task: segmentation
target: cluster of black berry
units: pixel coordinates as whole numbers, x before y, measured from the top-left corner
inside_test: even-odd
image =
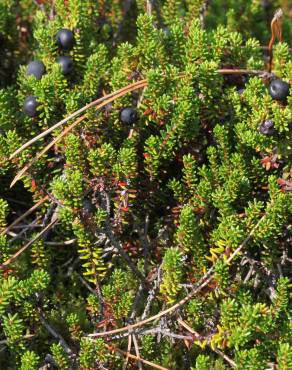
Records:
[[[285,102],[286,101],[289,94],[290,84],[280,79],[274,79],[276,80],[272,80],[269,86],[269,93],[272,98],[273,99],[278,101]],[[272,120],[268,119],[260,124],[259,129],[258,129],[261,134],[268,136],[272,136],[275,132],[274,127],[274,123]]]
[[[271,81],[271,82],[268,89],[269,93],[272,98],[272,99],[285,103],[289,94],[290,84],[280,79],[275,79]],[[259,133],[260,133],[267,136],[272,136],[275,132],[274,127],[274,123],[271,119],[267,119],[267,120],[262,122],[259,127],[258,129]],[[239,95],[243,94],[245,90],[244,88],[241,88],[237,91]]]
[[[72,49],[75,41],[73,32],[68,29],[60,29],[56,35],[56,42],[59,48],[63,50],[68,50]],[[45,66],[42,61],[36,60],[28,64],[26,72],[27,76],[32,75],[39,81],[46,72]],[[121,109],[119,116],[120,121],[125,124],[131,124],[135,123],[138,119],[138,115],[137,111],[129,107]],[[25,100],[23,109],[26,114],[31,117],[35,117],[37,114],[37,108],[38,104],[36,96],[28,96]],[[57,60],[58,64],[59,64],[64,75],[67,75],[71,73],[73,69],[73,60],[68,56],[59,56]]]
[[[68,50],[72,49],[75,41],[73,32],[68,29],[60,29],[56,35],[56,42],[59,48],[63,50]],[[27,76],[33,75],[39,81],[46,72],[45,66],[43,62],[38,60],[34,60],[28,64],[26,72]],[[23,109],[26,114],[31,117],[35,117],[37,114],[37,108],[38,104],[36,96],[29,96],[25,98]],[[67,75],[71,73],[73,69],[73,60],[68,56],[59,56],[57,59],[57,63],[59,64],[64,75]]]

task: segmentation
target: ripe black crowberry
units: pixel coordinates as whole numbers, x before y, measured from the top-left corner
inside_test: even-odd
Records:
[[[37,108],[38,104],[37,99],[35,96],[27,96],[24,102],[23,109],[26,114],[31,117],[35,117],[37,114]]]
[[[162,30],[164,34],[166,37],[170,37],[171,36],[171,32],[169,28],[168,27],[164,27]]]
[[[95,205],[94,205],[90,199],[86,198],[84,198],[82,203],[84,212],[88,214],[93,213],[96,209]]]
[[[290,86],[289,83],[286,82],[280,79],[276,79],[271,82],[269,86],[269,92],[271,96],[273,99],[281,101],[285,101],[289,94],[289,90]]]
[[[138,115],[137,111],[132,108],[128,107],[127,107],[120,110],[119,118],[122,123],[127,124],[131,124],[135,123],[138,119]]]
[[[67,29],[62,29],[58,31],[56,35],[56,41],[59,48],[66,50],[70,50],[73,46],[75,41],[73,32],[71,30]]]
[[[73,69],[73,61],[70,57],[66,56],[59,56],[57,60],[58,63],[61,67],[61,69],[64,75],[67,75],[71,73]]]
[[[273,135],[275,131],[274,130],[274,124],[272,120],[267,120],[263,122],[262,122],[260,126],[259,127],[259,132],[264,135],[271,136]]]
[[[237,92],[240,96],[241,95],[245,92],[245,89],[243,88],[239,89],[238,88]]]
[[[42,62],[38,60],[34,60],[28,64],[26,71],[26,75],[28,76],[33,75],[38,80],[40,80],[45,73],[45,66]]]

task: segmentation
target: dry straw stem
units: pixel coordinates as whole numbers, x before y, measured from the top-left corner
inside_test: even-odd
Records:
[[[7,233],[16,225],[24,219],[29,215],[42,204],[45,202],[49,199],[48,196],[46,196],[43,198],[38,202],[22,215],[19,217],[12,223],[6,228],[2,231],[1,230],[0,235],[3,235]]]
[[[128,342],[127,353],[126,358],[124,362],[122,370],[126,370],[127,368],[128,363],[129,359],[129,356],[132,344],[132,335],[129,335],[128,333]]]
[[[123,355],[124,356],[132,359],[138,362],[140,362],[144,363],[144,364],[160,370],[169,370],[169,369],[144,359],[140,357],[138,357],[122,350],[112,345],[107,345],[106,343],[107,348],[112,351],[116,352]]]
[[[10,155],[9,160],[14,158],[25,149],[27,148],[40,139],[46,136],[50,133],[64,124],[90,108],[94,107],[103,102],[100,106],[100,108],[104,106],[118,98],[130,92],[140,88],[146,87],[148,84],[146,79],[144,79],[128,85],[114,92],[104,96],[86,105],[80,109],[76,111],[71,114],[48,129],[33,138],[24,144],[13,153]],[[261,76],[266,74],[266,71],[257,70],[235,69],[220,69],[216,71],[221,74],[252,74]],[[177,77],[182,77],[186,74],[180,72]],[[97,106],[96,109],[100,109]],[[113,99],[106,101],[111,98]],[[85,118],[86,118],[86,116],[82,116]]]
[[[213,265],[204,275],[199,281],[191,292],[184,298],[169,308],[162,311],[157,314],[146,319],[131,325],[126,326],[121,328],[109,331],[90,334],[87,335],[87,337],[102,337],[111,335],[135,329],[135,328],[140,327],[148,323],[160,318],[165,315],[171,313],[176,310],[187,302],[196,294],[200,291],[207,285],[211,282],[214,277],[213,271],[215,270]],[[266,216],[266,214],[264,214],[250,232],[246,238],[232,254],[227,259],[223,259],[227,265],[229,264],[247,243],[250,239],[262,221]]]
[[[22,247],[12,256],[1,265],[0,266],[0,270],[6,270],[11,263],[12,263],[26,250],[35,242],[41,238],[45,233],[55,225],[58,220],[59,219],[55,219],[49,223],[39,234],[26,244]]]
[[[64,129],[60,135],[59,135],[54,139],[40,152],[27,164],[23,167],[21,171],[17,174],[13,180],[10,185],[10,188],[14,186],[17,181],[23,176],[26,171],[54,145],[58,142],[65,136],[79,123],[87,117],[83,116],[82,116],[79,118],[70,125]]]
[[[74,117],[81,112],[94,106],[95,106],[97,110],[102,108],[116,99],[120,97],[125,95],[130,92],[146,86],[147,84],[146,80],[141,80],[136,83],[129,85],[124,88],[117,91],[93,102],[84,107],[78,111],[72,114],[64,120],[61,121],[28,142],[11,155],[11,159],[12,158],[26,148],[35,142],[66,122],[74,116]],[[58,142],[72,130],[76,126],[88,116],[83,115],[66,128],[65,127],[64,131],[53,140],[24,167],[22,169],[16,176],[11,183],[10,188],[21,178],[28,169],[54,145]]]
[[[130,92],[147,86],[147,82],[145,79],[129,85],[123,88],[94,101],[75,112],[42,133],[38,135],[26,143],[21,147],[14,152],[10,157],[10,159],[14,158],[18,154],[25,149],[41,138],[45,137],[47,135],[51,132],[79,114],[90,108],[95,106],[97,110],[100,109],[116,99]],[[83,121],[87,117],[84,114],[69,126],[58,136],[51,142],[39,153],[16,175],[11,184],[10,187],[13,187],[14,185],[37,160],[49,150],[52,146],[58,142],[74,128],[78,124]],[[221,69],[216,72],[223,74],[250,74],[257,75],[267,78],[267,72],[263,71],[250,70],[240,69]],[[183,72],[178,75],[183,77]]]
[[[275,14],[271,22],[271,33],[272,33],[268,48],[270,56],[269,62],[269,66],[268,71],[271,72],[273,60],[273,46],[276,39],[278,39],[278,41],[282,42],[282,27],[283,13],[282,9],[278,9]]]
[[[33,138],[23,145],[12,154],[11,153],[10,159],[15,157],[21,152],[28,147],[38,140],[44,137],[56,129],[85,111],[112,97],[124,92],[126,93],[133,90],[138,89],[140,84],[146,84],[146,80],[141,80],[129,85],[103,97],[96,100],[90,103],[78,110],[74,112],[48,129],[40,134]],[[107,101],[104,105],[108,105]],[[124,95],[124,94],[120,95],[120,96]]]
[[[120,97],[125,95],[130,92],[147,86],[147,80],[144,79],[126,86],[123,88],[105,96],[90,103],[67,117],[27,142],[14,152],[10,157],[10,159],[14,158],[18,154],[31,145],[40,139],[44,137],[50,133],[54,130],[86,110],[96,106],[96,109],[100,109],[116,99]],[[78,124],[84,120],[88,116],[83,115],[74,122],[69,126],[58,136],[51,142],[39,153],[24,167],[21,170],[15,177],[12,182],[10,186],[11,187],[20,179],[31,166],[55,144],[58,142],[74,128]],[[265,71],[250,70],[240,69],[219,69],[217,72],[221,74],[248,74],[257,75],[264,78],[270,78],[272,74],[269,74]],[[177,77],[181,77],[185,74],[181,73]]]
[[[21,340],[31,339],[33,338],[37,335],[34,334],[29,334],[25,335],[18,340]],[[8,343],[8,339],[4,339],[6,340],[1,340],[0,343],[0,345],[4,345]]]
[[[138,358],[137,361],[138,366],[139,370],[143,370],[142,363],[140,360],[140,354],[137,340],[135,334],[132,334],[134,346],[137,358]]]

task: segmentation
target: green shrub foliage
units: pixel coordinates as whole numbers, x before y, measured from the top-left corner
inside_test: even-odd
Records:
[[[292,169],[291,157],[292,101],[291,92],[285,101],[274,100],[269,93],[269,83],[275,76],[291,84],[292,78],[291,40],[292,36],[291,8],[288,1],[251,0],[119,1],[70,0],[66,1],[1,0],[0,5],[0,350],[0,369],[100,369],[153,368],[152,363],[167,369],[272,369],[287,370],[292,368],[291,317],[291,211]],[[91,107],[36,141],[12,158],[11,154],[29,140],[93,101],[145,78],[147,85],[114,98],[101,108]],[[282,41],[276,40],[273,49],[272,73],[268,73],[270,21],[279,6],[283,8]],[[56,45],[56,34],[62,27],[74,31],[74,45],[69,51]],[[46,71],[40,80],[26,74],[26,65],[33,60],[43,61]],[[37,160],[31,160],[83,113],[85,117]],[[137,110],[138,118],[133,124],[122,124],[119,113],[124,106]],[[27,96],[35,96],[38,103],[34,118],[24,114],[23,105]],[[62,54],[73,59],[73,71],[65,75],[57,61]],[[33,163],[13,188],[9,188],[11,181],[27,163]],[[7,227],[38,202],[41,204],[8,230]],[[262,128],[269,120],[273,123],[267,135]],[[121,328],[119,333],[101,333]],[[139,357],[151,363],[139,362]],[[127,351],[134,357],[126,358]]]

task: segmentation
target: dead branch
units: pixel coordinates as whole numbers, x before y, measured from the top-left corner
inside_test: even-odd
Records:
[[[128,254],[124,251],[123,247],[120,242],[115,236],[110,223],[108,215],[106,222],[105,220],[106,229],[106,233],[109,239],[113,246],[117,249],[119,253],[126,262],[134,274],[138,277],[142,284],[144,288],[147,288],[147,283],[144,276],[142,274],[133,263],[131,259]],[[107,192],[104,191],[103,194],[105,199],[107,212],[109,216],[109,214],[110,204],[110,198]]]
[[[132,344],[132,336],[130,335],[128,335],[128,340],[127,355],[124,363],[123,366],[122,370],[126,370],[129,359],[129,358],[128,354],[130,353]]]
[[[48,196],[46,196],[43,198],[38,202],[22,215],[19,217],[6,228],[2,231],[1,230],[0,235],[4,235],[5,234],[9,231],[16,225],[24,219],[40,206],[42,204],[48,200]]]
[[[172,306],[162,311],[157,314],[146,319],[131,325],[109,331],[96,333],[88,334],[88,337],[93,337],[108,336],[113,334],[122,333],[122,332],[132,330],[138,327],[140,327],[159,318],[175,311],[186,303],[196,294],[200,291],[211,282],[214,276],[213,272],[215,267],[213,265],[204,275],[195,286],[191,292],[184,298]],[[246,238],[234,252],[233,252],[226,261],[223,257],[223,261],[228,264],[236,257],[248,242],[263,220],[266,216],[266,214],[261,217],[257,224],[255,225]]]
[[[106,345],[109,350],[116,352],[123,355],[123,356],[127,356],[130,358],[136,360],[134,361],[139,361],[154,368],[161,370],[170,370],[166,368],[144,359],[140,357],[140,358],[122,350],[112,345]]]
[[[58,219],[53,219],[39,234],[21,248],[12,256],[1,265],[0,266],[0,270],[6,270],[10,264],[14,262],[23,252],[29,248],[32,244],[38,240],[49,230],[58,222]]]
[[[270,57],[269,62],[269,66],[268,70],[270,73],[272,69],[273,57],[273,46],[276,39],[278,39],[281,43],[282,41],[282,27],[283,13],[282,9],[278,9],[275,14],[271,22],[271,33],[272,33],[268,48],[269,53]]]
[[[134,90],[140,88],[139,85],[142,84],[141,88],[146,82],[146,80],[141,80],[120,89],[110,94],[104,96],[88,104],[76,111],[71,114],[48,129],[41,133],[24,144],[18,149],[13,153],[11,154],[10,159],[12,159],[25,149],[40,139],[46,136],[50,133],[70,120],[74,118],[85,111],[105,101],[112,97],[117,96],[122,96],[124,91],[126,95],[126,93]],[[106,105],[110,102],[107,102],[103,105]]]

